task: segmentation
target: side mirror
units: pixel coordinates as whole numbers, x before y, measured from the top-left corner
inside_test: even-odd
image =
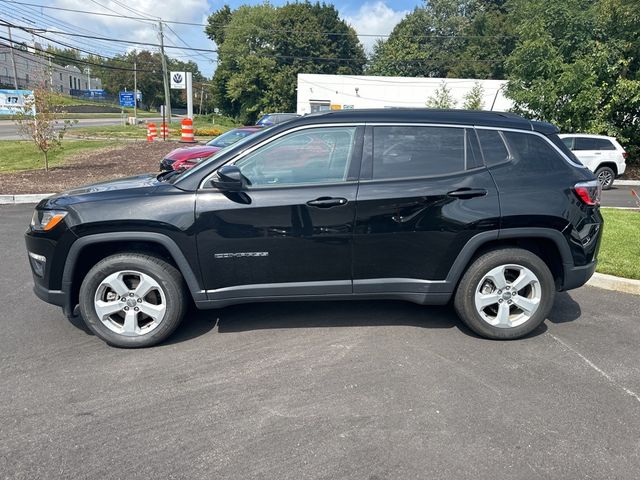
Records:
[[[222,191],[240,191],[244,189],[246,185],[246,180],[239,168],[235,165],[224,165],[217,170],[215,178],[211,180],[212,185]]]

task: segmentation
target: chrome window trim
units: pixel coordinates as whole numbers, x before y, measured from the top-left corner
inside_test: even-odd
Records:
[[[349,122],[333,123],[323,123],[303,125],[284,131],[265,140],[242,152],[237,156],[222,165],[234,163],[255,150],[287,134],[302,130],[313,128],[341,127],[380,126],[407,126],[430,127],[461,128],[472,128],[478,130],[487,130],[504,131],[534,135],[540,137],[548,144],[570,165],[577,168],[586,169],[587,167],[583,165],[575,163],[568,157],[548,138],[542,133],[532,130],[528,130],[513,128],[466,124],[427,123],[407,122]],[[214,171],[203,179],[200,183],[198,190],[205,188],[204,185],[209,182],[216,172]],[[511,157],[511,152],[507,143],[505,143]],[[318,185],[316,184],[310,184],[309,186]]]
[[[548,137],[541,133],[532,130],[531,131],[511,128],[504,128],[484,126],[475,126],[474,128],[481,130],[494,130],[528,134],[535,135],[543,139],[567,162],[572,166],[579,168],[587,168],[583,165],[574,163],[571,159],[564,154]],[[512,155],[507,142],[505,142],[510,155]]]
[[[345,122],[343,123],[334,123],[312,124],[299,126],[279,133],[243,151],[233,158],[218,167],[219,168],[224,165],[233,164],[258,149],[286,135],[299,131],[314,128],[341,127],[358,127],[365,126],[365,122]],[[204,185],[207,184],[216,173],[217,169],[215,171],[205,177],[200,183],[198,190],[205,189]],[[301,186],[307,186],[326,185],[324,184],[317,184],[298,185]],[[273,187],[265,187],[268,188],[275,188]],[[340,182],[341,184],[345,182]]]

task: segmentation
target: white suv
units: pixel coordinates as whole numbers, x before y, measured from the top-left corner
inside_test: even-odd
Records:
[[[566,145],[585,166],[594,172],[601,184],[603,189],[609,189],[613,185],[614,179],[623,174],[626,168],[625,161],[627,154],[623,147],[619,144],[615,138],[606,136],[590,134],[560,134],[559,136]]]

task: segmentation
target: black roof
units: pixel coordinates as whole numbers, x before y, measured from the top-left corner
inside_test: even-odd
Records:
[[[554,125],[544,122],[532,121],[513,113],[486,111],[458,110],[410,109],[400,108],[396,109],[361,109],[328,111],[310,114],[287,123],[290,126],[296,123],[304,124],[313,123],[366,122],[385,122],[438,123],[485,126],[538,131],[545,134],[555,133],[559,131]]]

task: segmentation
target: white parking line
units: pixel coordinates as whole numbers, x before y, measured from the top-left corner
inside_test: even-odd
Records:
[[[606,372],[600,368],[587,358],[579,352],[559,338],[552,334],[549,334],[554,340],[579,357],[588,365],[597,372],[609,381],[613,385],[618,388],[623,390],[626,394],[634,398],[640,403],[640,395],[631,390],[617,382],[617,381]]]

